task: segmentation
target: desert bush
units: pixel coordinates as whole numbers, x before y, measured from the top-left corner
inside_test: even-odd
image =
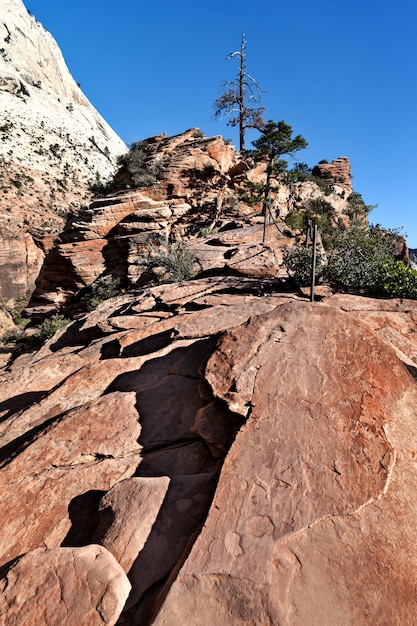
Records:
[[[34,334],[34,344],[43,344],[47,340],[53,336],[56,332],[71,322],[61,314],[56,313],[50,317],[44,319]]]
[[[396,258],[395,240],[399,237],[397,231],[386,231],[376,227],[371,227],[367,229],[355,228],[336,232],[331,243],[331,247],[327,249],[327,258],[326,263],[318,256],[316,271],[316,275],[334,287],[342,291],[353,292],[362,292],[378,296],[417,299],[417,271],[406,267],[402,261]],[[284,258],[284,262],[290,275],[298,285],[308,285],[310,280],[312,249],[303,247],[296,250]]]
[[[209,237],[216,234],[217,232],[217,230],[209,227],[203,227],[200,231],[199,235],[202,237]]]
[[[1,338],[1,343],[5,344],[14,343],[18,341],[24,337],[25,336],[23,330],[19,328],[13,328],[15,329],[10,329],[4,332],[4,333]]]
[[[150,250],[149,254],[146,260],[145,265],[151,270],[158,267],[163,267],[167,275],[167,282],[179,282],[192,279],[195,275],[195,270],[194,266],[196,259],[195,255],[187,248],[184,242],[180,242],[177,244],[170,244],[165,248],[161,248]]]
[[[153,164],[154,169],[148,165],[147,160],[148,156],[146,143],[142,141],[138,141],[131,144],[129,152],[120,156],[118,159],[118,166],[126,166],[126,167],[131,177],[132,183],[134,187],[144,187],[151,186],[156,180],[157,173],[160,171],[160,164],[157,162]]]
[[[95,180],[89,182],[89,188],[91,192],[95,195],[103,195],[111,191],[112,187],[112,180],[107,181],[103,181],[100,173],[96,170]]]
[[[109,275],[107,276],[99,277],[89,288],[87,298],[87,310],[90,311],[94,310],[101,303],[106,300],[124,293],[124,289],[122,287],[120,279]]]
[[[417,272],[415,269],[407,268],[401,260],[391,260],[381,265],[379,280],[376,289],[379,295],[395,298],[402,298],[417,299]]]
[[[294,281],[297,286],[306,286],[310,284],[311,278],[312,260],[313,250],[312,246],[304,246],[284,255],[284,263],[290,276]],[[321,276],[323,269],[323,260],[321,254],[316,254],[316,264],[315,268],[316,278],[317,279]]]
[[[348,206],[347,211],[347,215],[349,216],[352,225],[363,225],[367,223],[367,219],[369,214],[378,205],[366,205],[361,195],[356,192],[352,192],[347,199]]]
[[[331,246],[325,271],[325,279],[338,288],[349,291],[364,290],[370,292],[379,292],[381,283],[381,274],[386,266],[391,264],[395,257],[394,235],[386,231],[382,231],[376,228],[364,229],[357,227],[337,232],[331,241]]]

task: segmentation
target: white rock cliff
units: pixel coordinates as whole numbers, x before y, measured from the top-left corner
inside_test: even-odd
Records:
[[[61,52],[53,37],[27,10],[21,0],[2,0],[0,7],[0,261],[4,269],[0,287],[0,298],[7,300],[20,296],[33,286],[44,251],[38,241],[35,250],[33,240],[47,233],[53,234],[61,229],[64,217],[68,210],[77,208],[90,200],[89,184],[109,178],[115,170],[117,157],[127,150],[126,146],[87,99],[69,72]],[[30,254],[35,260],[27,270],[27,258]]]

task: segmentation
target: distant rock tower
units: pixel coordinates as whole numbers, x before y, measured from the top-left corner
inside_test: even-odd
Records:
[[[313,168],[312,173],[316,177],[328,180],[332,184],[341,188],[349,194],[352,193],[352,178],[350,162],[348,158],[343,156],[331,161],[331,163],[320,163]]]

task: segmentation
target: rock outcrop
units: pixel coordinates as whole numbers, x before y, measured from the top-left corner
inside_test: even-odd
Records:
[[[350,163],[348,157],[340,157],[328,163],[326,162],[321,162],[313,168],[313,175],[314,175],[326,180],[336,188],[339,188],[348,194],[352,193],[352,176]]]
[[[249,276],[283,276],[286,272],[282,262],[285,251],[297,242],[297,231],[292,231],[284,221],[288,213],[287,201],[290,191],[286,185],[280,185],[274,194],[272,211],[277,222],[269,227],[268,247],[263,246],[262,225],[264,221],[261,201],[253,206],[245,201],[239,191],[244,189],[245,181],[259,182],[265,179],[265,166],[251,169],[222,137],[205,137],[195,128],[173,137],[159,136],[143,141],[146,151],[143,169],[150,172],[157,168],[159,174],[152,185],[134,189],[131,174],[125,166],[116,176],[110,192],[98,198],[68,222],[46,257],[38,277],[28,310],[32,317],[43,317],[79,300],[81,293],[99,278],[110,275],[122,280],[125,285],[143,285],[155,278],[149,275],[149,255],[164,242],[185,242],[196,258],[195,271]],[[323,198],[323,190],[313,181],[294,184],[295,208],[303,208],[311,201]],[[347,221],[347,200],[336,192],[325,195],[326,203],[333,208],[335,223]]]
[[[99,178],[105,180],[114,173],[118,156],[126,151],[126,146],[89,102],[69,72],[58,46],[53,38],[34,17],[29,14],[21,0],[3,0],[0,9],[0,161],[1,165],[0,224],[1,237],[0,258],[2,273],[0,280],[0,297],[4,300],[12,300],[25,295],[28,289],[32,290],[44,255],[42,240],[46,234],[55,234],[62,229],[65,216],[89,202],[92,194],[88,186]]]
[[[417,311],[415,301],[383,300],[336,294],[313,303],[292,293],[277,293],[275,282],[236,276],[220,276],[142,289],[109,300],[60,331],[36,353],[19,355],[3,371],[0,389],[1,573],[0,619],[12,624],[31,611],[33,623],[44,620],[47,590],[64,589],[64,603],[57,599],[57,617],[47,623],[178,624],[324,625],[412,624],[417,618],[414,543],[416,528],[415,408],[417,399]],[[113,555],[104,580],[87,554],[108,560]],[[131,586],[128,600],[126,574]]]

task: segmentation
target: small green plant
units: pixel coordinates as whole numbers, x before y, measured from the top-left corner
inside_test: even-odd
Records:
[[[45,318],[34,334],[35,344],[41,345],[55,334],[59,330],[71,322],[61,314],[55,314],[50,317]]]
[[[49,147],[50,152],[57,158],[61,158],[61,151],[60,147],[58,143],[54,143],[56,144],[51,144]]]
[[[148,159],[147,146],[146,142],[139,141],[132,144],[128,153],[121,155],[118,159],[118,165],[126,167],[130,175],[134,187],[147,187],[152,185],[156,180],[156,172],[160,172],[160,165],[157,163],[149,163]]]
[[[306,286],[310,284],[311,278],[312,260],[313,250],[311,245],[307,247],[303,246],[284,256],[284,263],[291,278],[293,279],[297,286]],[[323,269],[323,261],[321,255],[317,253],[315,271],[317,280],[321,276]]]
[[[164,268],[167,275],[165,279],[168,282],[178,282],[190,280],[196,275],[195,268],[196,257],[186,246],[184,242],[180,242],[177,244],[169,244],[166,249],[151,250],[145,263],[149,269],[160,267]]]
[[[204,165],[203,172],[203,177],[208,178],[212,178],[214,175],[216,170],[214,164],[210,162],[206,162]]]
[[[352,192],[347,199],[348,205],[347,213],[351,221],[352,226],[360,225],[364,225],[367,221],[368,215],[378,205],[366,205],[361,195],[356,192]]]
[[[100,277],[90,286],[88,295],[87,310],[92,311],[101,303],[106,300],[124,293],[124,290],[121,285],[121,279],[109,275]]]
[[[111,191],[112,187],[112,181],[103,181],[100,174],[97,170],[95,174],[95,179],[93,182],[89,181],[89,188],[91,192],[95,195],[103,195]]]
[[[10,311],[14,324],[21,329],[25,328],[29,321],[28,319],[23,316],[25,308],[27,307],[30,295],[28,291],[26,297],[20,297],[16,299],[13,309]]]
[[[285,222],[288,226],[294,230],[302,230],[306,228],[308,221],[308,217],[305,210],[294,209],[289,212],[285,218]]]
[[[217,230],[209,227],[205,227],[200,230],[200,236],[203,237],[209,237],[216,234],[217,232]]]
[[[10,329],[5,332],[2,336],[1,339],[1,343],[6,344],[15,343],[24,337],[24,332],[22,329],[16,328],[14,329]]]

